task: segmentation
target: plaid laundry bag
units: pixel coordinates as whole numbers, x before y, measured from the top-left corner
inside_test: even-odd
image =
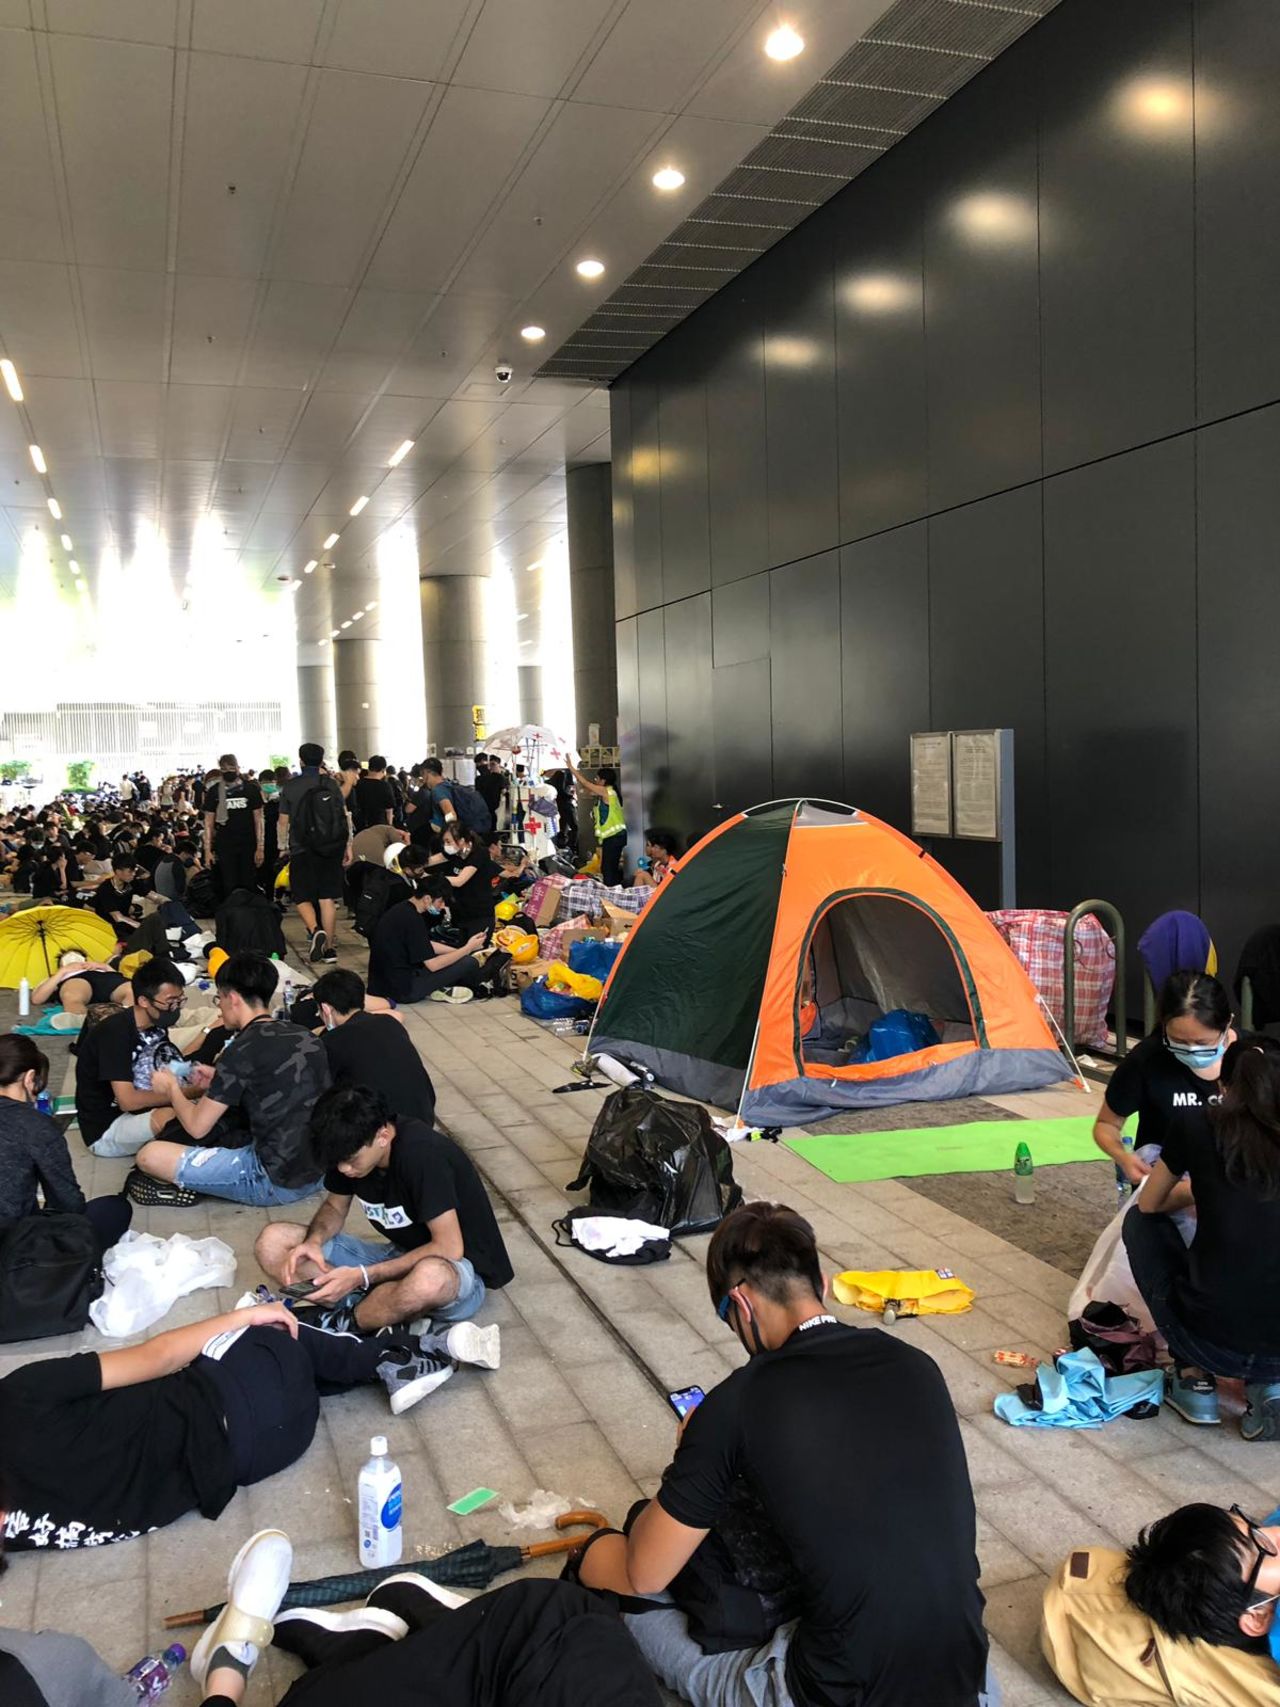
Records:
[[[1059,1029],[1063,1026],[1065,912],[1036,909],[1003,909],[987,914],[1016,956],[1048,1006]],[[1099,920],[1090,914],[1077,921],[1075,928],[1075,1037],[1070,1040],[1074,1046],[1104,1047],[1108,1039],[1106,1015],[1115,983],[1115,944]]]

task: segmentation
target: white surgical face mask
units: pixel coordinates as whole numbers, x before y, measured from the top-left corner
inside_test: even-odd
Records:
[[[86,956],[78,952],[70,951],[62,956],[60,963],[60,969],[87,964]]]

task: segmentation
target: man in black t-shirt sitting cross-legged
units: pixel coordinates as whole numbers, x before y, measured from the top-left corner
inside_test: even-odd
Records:
[[[337,1085],[318,1098],[309,1131],[317,1164],[325,1168],[326,1198],[306,1229],[292,1222],[272,1222],[259,1234],[254,1254],[271,1279],[289,1288],[314,1280],[303,1314],[332,1330],[374,1333],[381,1328],[428,1318],[436,1325],[465,1322],[479,1311],[488,1288],[506,1286],[514,1273],[485,1189],[470,1159],[450,1138],[413,1118],[395,1115],[382,1094],[361,1085]],[[384,1238],[362,1238],[342,1231],[355,1195],[367,1218]],[[473,1332],[492,1339],[493,1367],[497,1367],[497,1326]]]
[[[958,1424],[942,1375],[930,1357],[881,1330],[849,1328],[824,1310],[825,1282],[810,1224],[785,1206],[753,1202],[724,1218],[707,1249],[707,1279],[713,1306],[751,1358],[717,1385],[688,1416],[656,1496],[635,1516],[627,1535],[602,1530],[581,1557],[583,1586],[660,1601],[659,1609],[625,1614],[630,1632],[661,1680],[698,1707],[982,1707],[990,1703],[975,1537],[975,1508]],[[770,1595],[759,1593],[762,1560],[769,1562]]]

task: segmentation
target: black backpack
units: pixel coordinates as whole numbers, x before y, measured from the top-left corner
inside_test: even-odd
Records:
[[[386,869],[371,866],[364,869],[361,889],[355,905],[354,930],[367,940],[371,942],[375,927],[390,905],[407,897],[411,892],[405,880]]]
[[[90,1221],[82,1214],[45,1211],[23,1218],[0,1232],[0,1342],[34,1339],[80,1330],[87,1322],[90,1304],[103,1293],[104,1284],[97,1238]]]
[[[493,814],[485,800],[474,787],[451,781],[448,785],[455,811],[462,826],[477,833],[483,834],[492,830],[494,826]]]
[[[215,922],[217,943],[229,955],[246,950],[284,957],[287,947],[277,909],[260,891],[237,887],[217,910]]]
[[[348,842],[348,827],[346,810],[339,785],[332,778],[322,777],[299,798],[290,821],[291,836],[301,848],[325,858],[342,854]]]
[[[209,919],[213,917],[219,904],[219,886],[215,875],[210,871],[202,871],[192,875],[188,882],[184,904],[195,918]]]
[[[734,1180],[730,1148],[700,1104],[668,1102],[653,1091],[638,1085],[614,1091],[602,1105],[589,1137],[580,1175],[564,1189],[571,1191],[590,1189],[590,1204],[594,1213],[630,1217],[670,1229],[675,1236],[708,1231],[743,1200],[741,1188]]]

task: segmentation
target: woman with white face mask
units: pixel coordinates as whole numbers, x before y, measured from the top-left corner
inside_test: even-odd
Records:
[[[1218,980],[1207,973],[1187,970],[1171,974],[1159,992],[1156,1029],[1127,1055],[1110,1078],[1094,1127],[1094,1140],[1133,1184],[1140,1184],[1151,1172],[1172,1120],[1182,1110],[1213,1106],[1220,1100],[1221,1063],[1226,1050],[1236,1039],[1229,996]],[[1135,1113],[1139,1122],[1133,1150],[1125,1148],[1122,1136],[1124,1124]]]
[[[447,897],[452,924],[466,936],[493,929],[496,898],[494,883],[499,871],[490,856],[482,836],[454,820],[447,823],[443,836],[443,877],[448,888]]]

